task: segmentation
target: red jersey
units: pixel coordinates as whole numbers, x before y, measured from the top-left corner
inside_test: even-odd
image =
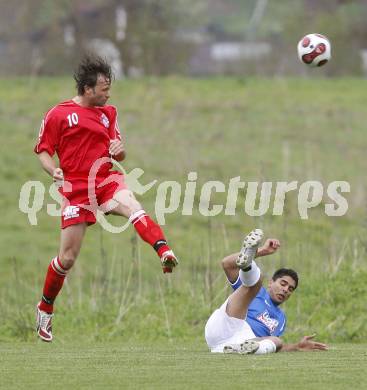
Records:
[[[104,157],[109,157],[109,150],[110,140],[117,139],[121,140],[117,119],[117,112],[115,106],[107,105],[100,107],[83,107],[76,103],[72,100],[68,100],[57,105],[47,112],[41,125],[38,142],[34,150],[37,154],[45,151],[52,157],[56,151],[59,159],[60,167],[64,173],[64,178],[73,177],[87,177],[94,162],[98,159]],[[104,164],[99,171],[99,175],[107,174],[113,164]]]

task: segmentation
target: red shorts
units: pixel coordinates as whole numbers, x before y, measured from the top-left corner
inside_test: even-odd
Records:
[[[79,178],[67,177],[64,186],[59,190],[63,198],[63,202],[61,220],[61,228],[63,229],[71,225],[87,222],[90,225],[96,223],[96,214],[98,207],[111,200],[117,192],[123,189],[127,189],[124,179],[124,175],[117,171],[111,171],[109,175],[101,177],[97,176],[94,183],[88,183],[88,178]]]

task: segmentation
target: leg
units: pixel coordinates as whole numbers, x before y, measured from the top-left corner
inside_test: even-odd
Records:
[[[239,276],[239,268],[245,269],[246,265],[250,264],[250,258],[255,259],[257,255],[259,244],[263,236],[263,232],[259,229],[255,229],[248,234],[245,238],[240,252],[228,255],[221,260],[221,265],[225,273],[228,280],[234,288],[237,288],[233,285],[237,285],[237,281]]]
[[[269,336],[270,337],[265,337],[249,339],[239,344],[228,344],[223,347],[223,353],[248,354],[253,354],[260,355],[278,352],[281,348],[283,344],[281,339],[277,337]]]
[[[61,231],[60,248],[59,255],[52,260],[48,268],[45,280],[41,302],[37,306],[37,332],[41,339],[45,341],[52,341],[52,332],[51,321],[53,314],[53,304],[62,287],[68,271],[73,265],[79,253],[81,245],[87,225],[86,223],[80,223],[78,224],[69,226]]]
[[[226,310],[227,314],[231,317],[241,319],[245,319],[248,308],[251,302],[256,296],[260,289],[262,285],[262,279],[259,273],[259,278],[253,286],[247,286],[243,285],[233,292],[229,298]]]
[[[241,319],[229,316],[226,311],[228,303],[228,298],[220,307],[211,314],[205,326],[205,338],[208,346],[212,352],[220,353],[224,353],[224,347],[228,345],[234,346],[238,346],[246,340],[257,338],[256,337],[249,324],[242,317]]]
[[[145,212],[142,208],[141,204],[137,201],[133,193],[130,190],[124,189],[117,192],[110,203],[113,204],[113,208],[109,211],[111,214],[118,215],[128,218],[133,225],[140,237],[154,248],[161,260],[163,272],[172,272],[172,268],[177,265],[177,259],[169,247],[162,230],[159,225],[152,220]]]
[[[81,224],[72,225],[66,228],[61,231],[60,244],[59,259],[63,268],[67,271],[74,265],[76,259],[79,254],[87,226],[87,223],[79,223]]]
[[[143,210],[141,205],[136,199],[134,195],[131,191],[127,189],[123,189],[114,194],[113,199],[107,203],[107,209],[110,209],[109,213],[122,216],[126,218],[129,218],[136,213]],[[117,206],[115,205],[117,201]]]
[[[259,349],[256,352],[256,354],[264,354],[268,353],[277,352],[282,348],[283,342],[279,337],[271,336],[267,336],[269,337],[260,337],[255,339],[253,339],[258,341],[260,345]]]
[[[79,253],[87,224],[85,223],[79,223],[81,224],[72,225],[67,227],[61,231],[60,245],[60,249],[58,257],[54,258],[49,265],[44,286],[42,300],[39,306],[40,310],[50,313],[53,313],[53,302],[61,289],[66,275],[68,271],[73,265]]]
[[[247,313],[248,307],[259,291],[262,285],[261,273],[255,262],[253,261],[256,255],[257,249],[263,237],[263,233],[260,229],[256,229],[246,236],[244,240],[243,245],[239,254],[235,261],[235,254],[231,255],[224,259],[224,262],[231,264],[234,259],[237,270],[239,271],[235,272],[239,275],[242,284],[229,298],[226,310],[228,315],[235,318],[244,319]],[[234,277],[235,273],[232,265],[230,270]]]

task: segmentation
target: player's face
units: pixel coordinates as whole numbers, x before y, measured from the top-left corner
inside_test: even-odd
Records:
[[[89,105],[94,106],[104,106],[109,98],[110,96],[110,90],[111,84],[110,79],[109,79],[103,75],[99,74],[101,75],[98,75],[96,86],[92,88],[86,88],[86,92],[85,95],[88,99],[88,101]]]
[[[277,303],[280,304],[286,301],[292,294],[296,287],[296,283],[292,277],[286,275],[274,280],[276,281],[270,280],[269,287],[268,291],[270,295],[272,300]]]

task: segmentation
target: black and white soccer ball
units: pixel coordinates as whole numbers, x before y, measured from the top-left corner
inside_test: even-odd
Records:
[[[330,42],[326,36],[317,33],[313,33],[305,36],[299,41],[297,48],[299,58],[301,62],[311,67],[319,67],[324,65],[330,60],[331,56],[331,46]]]

